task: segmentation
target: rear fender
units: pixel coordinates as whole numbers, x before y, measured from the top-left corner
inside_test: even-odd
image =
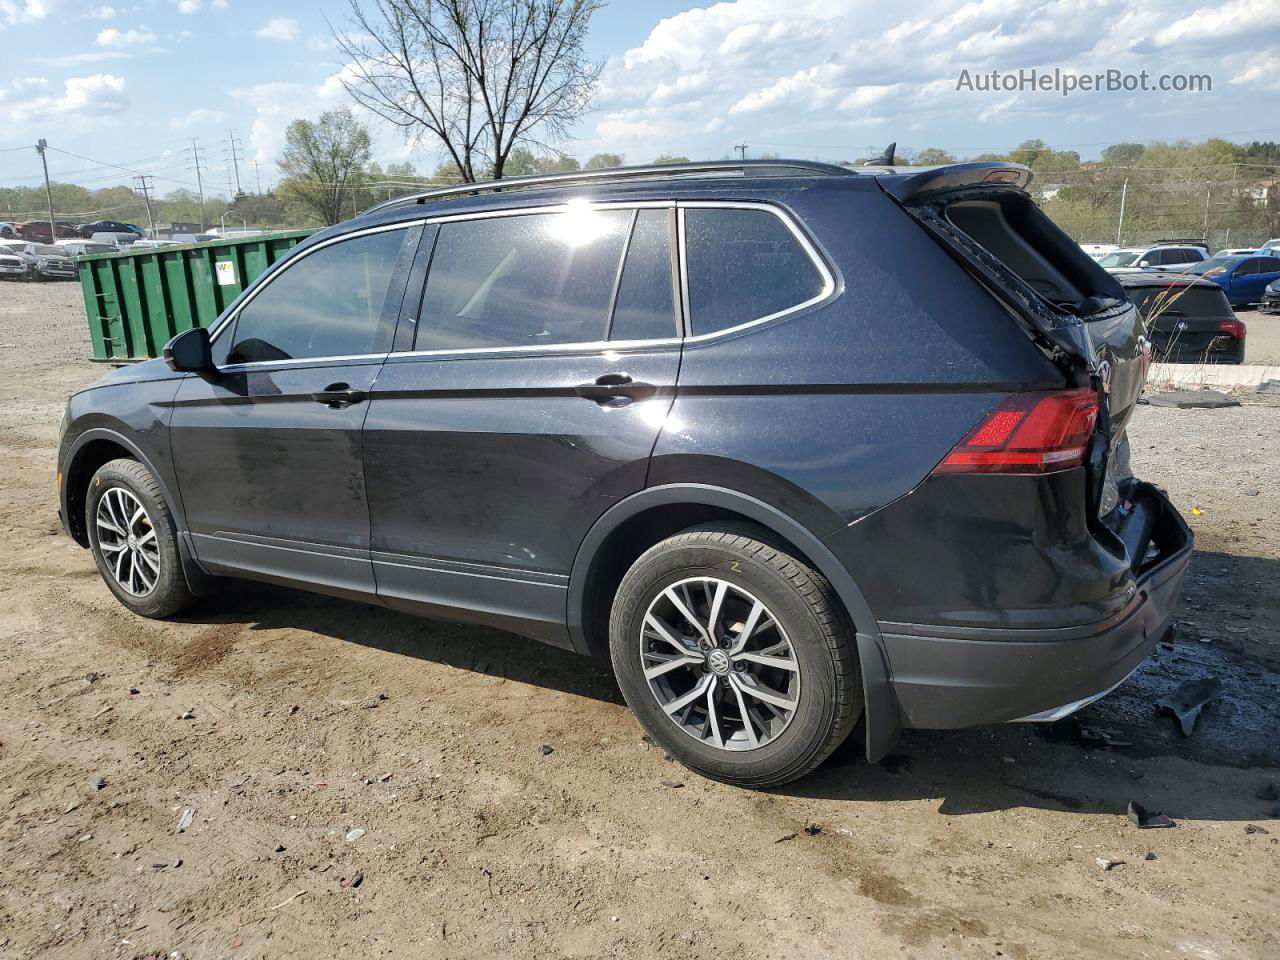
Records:
[[[574,648],[583,654],[590,654],[583,622],[588,574],[594,557],[613,531],[628,519],[654,507],[693,504],[715,507],[743,515],[790,542],[831,583],[854,624],[865,702],[866,754],[869,761],[875,762],[892,750],[900,735],[899,711],[890,683],[885,651],[876,620],[856,583],[828,547],[804,526],[767,503],[738,492],[710,485],[681,483],[650,487],[619,502],[597,520],[578,549],[569,578],[567,622]]]

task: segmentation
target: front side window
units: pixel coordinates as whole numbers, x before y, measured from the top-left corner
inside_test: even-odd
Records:
[[[237,363],[364,355],[374,352],[387,293],[407,233],[403,228],[364,235],[335,243],[302,257],[275,277],[239,312],[226,362]]]
[[[825,279],[796,236],[779,217],[763,209],[721,208],[689,208],[683,211],[687,269],[689,310],[693,335],[706,334],[781,313],[820,296],[824,288]]]
[[[572,204],[563,212],[515,215],[442,223],[432,257],[413,349],[421,351],[538,346],[601,341],[605,336],[612,297],[624,246],[634,213],[629,210],[597,210]]]

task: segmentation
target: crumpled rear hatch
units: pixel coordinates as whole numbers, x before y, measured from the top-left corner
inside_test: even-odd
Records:
[[[1152,355],[1143,319],[1118,283],[1037,207],[1026,189],[1032,173],[1022,165],[1002,163],[967,163],[935,168],[912,174],[881,176],[879,185],[914,217],[1008,310],[1024,334],[1032,338],[1062,369],[1070,386],[1092,386],[1098,393],[1103,415],[1099,419],[1099,445],[1086,466],[1103,476],[1091,477],[1099,514],[1109,513],[1115,507],[1117,471],[1127,472],[1124,431],[1139,398]]]

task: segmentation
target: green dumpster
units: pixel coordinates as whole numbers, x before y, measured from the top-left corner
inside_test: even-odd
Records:
[[[166,343],[178,333],[197,326],[208,327],[252,281],[314,231],[300,230],[203,243],[79,257],[78,266],[90,333],[94,361],[120,363],[157,357]]]

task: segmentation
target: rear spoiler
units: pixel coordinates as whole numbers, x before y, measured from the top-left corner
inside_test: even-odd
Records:
[[[897,200],[904,203],[918,201],[928,194],[989,185],[1008,186],[1024,191],[1032,179],[1032,171],[1024,165],[1014,163],[989,161],[952,164],[928,168],[915,172],[910,168],[883,168],[883,172],[878,171],[883,189]]]

